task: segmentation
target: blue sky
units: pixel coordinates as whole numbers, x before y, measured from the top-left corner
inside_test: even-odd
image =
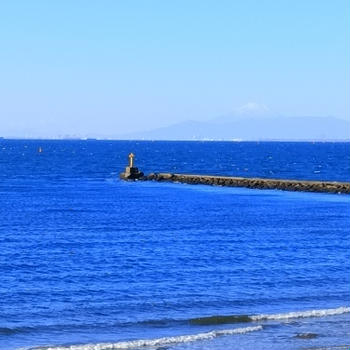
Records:
[[[0,2],[0,135],[35,136],[81,135],[113,135],[168,125],[185,120],[205,120],[229,113],[249,103],[269,108],[273,114],[292,116],[333,116],[349,120],[349,2],[345,0],[290,0],[148,1],[87,1],[37,1],[22,1],[12,0]]]

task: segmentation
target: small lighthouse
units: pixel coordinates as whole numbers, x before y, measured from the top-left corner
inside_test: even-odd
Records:
[[[128,156],[129,162],[128,166],[126,166],[125,170],[126,171],[120,174],[120,178],[126,180],[134,180],[142,178],[144,175],[144,173],[139,171],[139,169],[138,168],[134,166],[134,161],[135,155],[132,153],[131,152]]]
[[[130,153],[128,157],[129,159],[129,167],[132,168],[134,167],[134,159],[135,155],[132,153]]]

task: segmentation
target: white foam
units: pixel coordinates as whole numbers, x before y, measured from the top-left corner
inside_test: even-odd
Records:
[[[106,350],[129,349],[137,349],[143,347],[154,347],[180,343],[184,343],[205,340],[209,340],[221,336],[233,335],[238,334],[242,334],[254,331],[258,331],[263,329],[262,325],[248,327],[218,330],[215,330],[208,332],[189,335],[185,335],[170,337],[165,337],[153,339],[144,339],[111,343],[106,343],[86,344],[66,346],[62,346],[40,347],[34,349],[36,350]],[[338,307],[340,308],[312,310],[295,312],[272,314],[262,314],[249,316],[252,321],[279,320],[287,320],[295,318],[320,317],[338,315],[350,312],[350,307]]]
[[[294,312],[275,314],[265,314],[250,316],[250,317],[253,321],[270,320],[286,320],[294,318],[320,317],[337,315],[350,312],[350,307],[340,307],[338,308],[330,309],[312,310],[306,311]]]
[[[260,326],[240,328],[217,330],[208,332],[189,335],[176,336],[172,337],[166,337],[154,339],[149,339],[109,343],[88,344],[78,345],[38,348],[35,349],[40,350],[40,349],[47,350],[105,350],[128,349],[138,348],[143,347],[147,347],[162,346],[177,343],[184,343],[197,341],[204,340],[209,340],[220,336],[224,336],[238,334],[242,334],[254,331],[260,330],[264,327]]]

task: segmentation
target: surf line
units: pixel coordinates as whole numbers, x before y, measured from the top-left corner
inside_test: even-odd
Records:
[[[270,179],[266,178],[251,178],[227,176],[206,175],[192,174],[168,173],[151,173],[146,175],[134,166],[134,153],[129,153],[129,163],[124,172],[120,173],[120,178],[124,180],[129,180],[133,181],[137,180],[150,181],[169,182],[193,184],[211,185],[233,187],[242,187],[254,189],[275,189],[287,191],[316,192],[328,193],[349,194],[350,192],[350,182],[313,181],[307,180]]]
[[[248,322],[271,321],[282,321],[286,320],[303,318],[322,317],[332,316],[339,315],[350,312],[350,307],[343,306],[338,308],[328,309],[305,310],[303,311],[293,311],[284,313],[272,314],[245,315],[221,315],[201,317],[190,319],[189,322],[190,324],[201,325],[214,325],[221,324],[244,323]]]
[[[203,333],[165,337],[153,339],[144,339],[124,341],[113,343],[108,343],[86,344],[66,346],[53,346],[32,348],[32,350],[106,350],[127,349],[154,348],[159,346],[161,347],[176,344],[200,341],[211,340],[217,337],[235,335],[243,334],[256,331],[260,331],[264,328],[260,325],[259,326],[239,328],[216,330]]]

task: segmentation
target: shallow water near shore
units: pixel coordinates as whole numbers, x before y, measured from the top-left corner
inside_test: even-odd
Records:
[[[338,181],[350,181],[350,143],[269,143],[50,141],[0,140],[0,241],[1,245],[0,258],[0,349],[128,349],[132,348],[171,349],[298,349],[346,344],[350,343],[350,256],[348,228],[350,216],[350,195],[290,192],[150,182],[123,182],[117,176],[125,165],[128,152],[136,153],[136,165],[146,172],[160,171]],[[317,334],[311,338],[297,336],[308,333]]]

